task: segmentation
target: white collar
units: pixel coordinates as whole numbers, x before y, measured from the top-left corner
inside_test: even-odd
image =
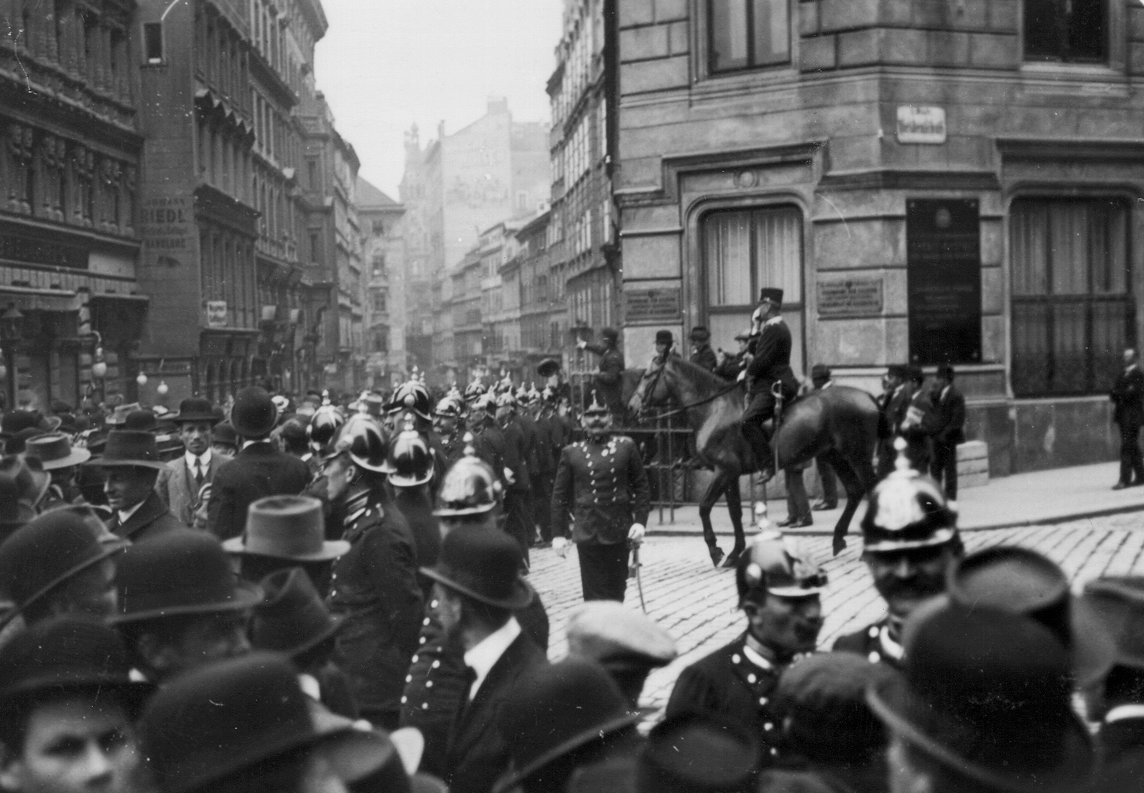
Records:
[[[254,440],[247,440],[242,443],[241,449],[245,449],[255,444],[263,443],[268,444],[272,442],[268,439],[258,439]]]
[[[760,668],[767,670],[773,670],[774,666],[771,662],[747,644],[743,645],[743,654],[751,663]]]
[[[312,459],[314,455],[312,451],[310,451],[300,457],[301,461],[307,462]]]
[[[510,617],[506,624],[492,633],[476,645],[464,653],[464,663],[477,674],[469,690],[469,701],[473,699],[494,665],[521,633],[521,627],[514,615]]]
[[[321,690],[319,681],[314,677],[308,674],[302,673],[297,676],[298,682],[302,692],[313,700],[319,702],[321,701]]]
[[[201,461],[201,466],[205,469],[209,468],[212,456],[212,450],[208,447],[207,451],[202,454],[197,456],[189,452],[185,452],[184,457],[187,468],[194,471],[196,459]]]
[[[939,399],[944,400],[948,394],[951,388],[951,385],[946,385],[948,386],[943,387],[940,393]]]
[[[763,323],[764,327],[775,325],[783,322],[782,316],[778,315],[770,318]]]
[[[1109,710],[1104,719],[1105,724],[1123,720],[1144,718],[1144,704],[1128,704],[1116,706]]]
[[[127,522],[142,506],[145,502],[146,498],[144,500],[125,510],[117,510],[118,519],[121,525]]]
[[[879,642],[882,649],[883,655],[897,661],[901,661],[904,654],[904,649],[902,645],[892,639],[889,634],[889,629],[887,625],[884,625],[879,632]]]
[[[1134,363],[1125,367],[1125,373],[1129,373],[1136,368],[1137,368],[1137,364],[1135,361]]]

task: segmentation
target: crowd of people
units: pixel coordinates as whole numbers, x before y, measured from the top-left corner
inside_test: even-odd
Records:
[[[170,414],[131,404],[82,416],[13,409],[0,418],[0,790],[11,793],[100,790],[117,793],[330,793],[343,790],[490,793],[553,791],[931,791],[1123,791],[1139,789],[1144,757],[1144,577],[1098,577],[1075,594],[1059,566],[1027,548],[998,546],[967,555],[958,534],[954,487],[918,470],[948,475],[948,451],[958,434],[913,430],[954,394],[951,370],[939,370],[935,408],[915,370],[892,368],[883,403],[898,430],[862,519],[863,560],[886,615],[824,648],[818,644],[829,577],[795,537],[764,526],[733,567],[742,634],[681,669],[663,715],[640,709],[648,673],[678,657],[671,631],[625,603],[630,550],[643,542],[649,506],[648,479],[635,443],[612,431],[613,411],[598,391],[575,416],[557,376],[544,390],[476,382],[434,398],[416,376],[389,394],[294,396],[244,387],[225,408],[191,396]],[[583,599],[567,620],[567,656],[551,660],[549,615],[530,579],[530,555],[545,546],[562,555],[576,547]],[[820,370],[815,385],[829,388],[829,371]]]

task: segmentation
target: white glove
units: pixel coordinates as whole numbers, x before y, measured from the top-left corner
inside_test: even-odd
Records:
[[[557,537],[552,540],[552,549],[562,558],[566,558],[570,545],[569,541],[564,537]]]
[[[582,350],[586,349],[587,345],[587,341],[583,338],[577,339],[576,345],[578,349]]]
[[[736,378],[736,382],[743,382],[746,380],[747,374],[746,370],[742,368]]]
[[[637,545],[642,543],[646,532],[644,525],[637,523],[633,523],[628,532],[628,540],[632,543]]]
[[[514,485],[516,481],[515,477],[511,469],[505,466],[504,471],[504,476],[505,480],[508,485]]]

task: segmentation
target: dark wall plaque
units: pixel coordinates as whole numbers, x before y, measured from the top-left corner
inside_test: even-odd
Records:
[[[857,278],[835,281],[818,281],[817,286],[817,302],[819,315],[825,317],[862,316],[876,316],[881,314],[883,309],[883,282],[880,278]]]
[[[665,321],[674,321],[679,319],[681,312],[681,289],[677,287],[667,288],[639,289],[625,288],[624,294],[625,308],[625,322],[630,323]]]
[[[981,268],[979,203],[973,199],[922,200],[907,200],[908,316],[910,361],[922,364],[942,363],[972,363],[981,361]]]

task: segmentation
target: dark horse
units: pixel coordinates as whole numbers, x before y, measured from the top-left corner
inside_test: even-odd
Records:
[[[735,533],[735,545],[724,566],[732,566],[745,547],[739,476],[759,471],[755,456],[740,431],[743,402],[743,389],[679,358],[654,361],[647,369],[629,403],[629,410],[638,413],[646,406],[673,402],[686,414],[688,426],[693,430],[700,460],[714,467],[716,475],[700,501],[699,513],[712,560],[717,566],[723,557],[711,525],[710,514],[720,495],[725,495]],[[846,490],[847,502],[834,530],[833,546],[835,555],[846,547],[845,534],[862,497],[868,494],[875,481],[872,459],[879,432],[879,410],[872,396],[859,388],[834,386],[803,396],[789,404],[772,442],[782,471],[800,467],[822,455],[833,467]]]

